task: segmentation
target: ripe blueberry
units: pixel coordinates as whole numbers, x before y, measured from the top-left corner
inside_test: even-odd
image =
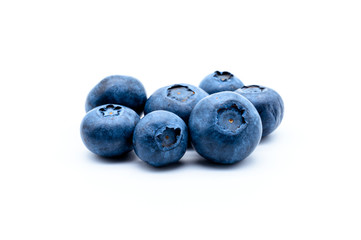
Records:
[[[283,101],[281,97],[277,92],[272,89],[263,86],[257,85],[249,85],[236,90],[235,92],[240,94],[245,97],[254,105],[258,112],[261,118],[262,122],[263,129],[262,138],[268,135],[276,129],[280,124],[283,118],[284,110],[284,105]]]
[[[209,160],[218,163],[227,164],[231,164],[242,160],[251,154],[260,141],[262,130],[261,119],[256,109],[247,99],[236,93],[227,91],[210,95],[200,101],[194,108],[190,116],[189,125],[192,143],[195,149],[200,155]]]
[[[87,112],[96,107],[101,105],[110,103],[115,104],[119,104],[131,108],[139,114],[143,111],[144,105],[147,99],[146,94],[144,87],[140,81],[135,78],[128,76],[114,75],[105,78],[96,85],[89,93],[86,100],[85,108]]]
[[[134,129],[139,120],[139,115],[131,109],[124,106],[113,104],[107,104],[95,108],[88,112],[83,119],[81,125],[81,137],[86,147],[92,152],[100,156],[109,157],[118,156],[130,151],[133,149],[132,142],[132,138]]]
[[[210,74],[203,79],[200,84],[199,87],[207,92],[207,93],[212,94],[217,92],[226,91],[234,91],[239,88],[243,87],[244,85],[241,80],[236,77],[231,73],[226,71],[222,72],[218,71],[213,72],[215,73]]]
[[[192,110],[194,107],[200,100],[208,95],[206,92],[199,88],[189,84],[176,84],[164,87],[159,89],[154,93],[150,96],[146,103],[144,111],[145,115],[149,113],[156,110],[164,110],[172,112],[176,114],[180,117],[187,123]]]
[[[143,117],[137,125],[134,132],[133,141],[134,149],[137,156],[142,160],[153,166],[158,167],[179,161],[186,152],[188,137],[188,132],[187,127],[183,120],[175,114],[167,111],[159,110],[150,113]]]

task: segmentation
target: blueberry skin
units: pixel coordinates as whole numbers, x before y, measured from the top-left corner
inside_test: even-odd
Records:
[[[179,161],[185,153],[186,151],[188,139],[188,130],[186,124],[180,117],[173,113],[161,110],[157,110],[148,114],[140,120],[135,129],[133,137],[133,142],[135,153],[140,159],[153,166],[159,167]]]
[[[262,122],[263,130],[262,137],[266,136],[273,132],[280,124],[283,118],[284,112],[284,104],[282,99],[280,95],[275,91],[273,89],[258,85],[249,85],[236,90],[235,92],[240,94],[245,97],[254,105],[258,112],[261,118]]]
[[[230,164],[238,162],[242,160],[251,154],[258,144],[261,138],[262,130],[262,126],[260,117],[256,109],[247,99],[236,93],[229,91],[213,94],[203,99],[196,105],[191,114],[189,122],[189,127],[193,146],[200,155],[209,160],[217,163],[226,164]]]
[[[115,104],[119,104],[131,108],[139,114],[143,111],[145,103],[147,99],[145,88],[141,82],[135,78],[128,76],[117,75],[113,75],[105,78],[98,83],[89,93],[86,100],[85,108],[87,112],[96,107],[101,105],[110,103]]]
[[[135,127],[139,120],[139,116],[136,112],[129,108],[124,106],[113,104],[107,104],[95,108],[88,112],[83,119],[81,125],[81,137],[86,147],[92,152],[100,156],[109,157],[118,156],[133,150],[132,142],[132,138]]]
[[[172,112],[176,114],[180,117],[187,123],[192,110],[194,107],[200,100],[208,95],[205,91],[195,86],[188,84],[176,84],[164,87],[159,89],[150,96],[145,105],[144,112],[145,115],[156,110],[164,110]]]
[[[226,71],[222,72],[218,71],[213,72],[215,73],[210,74],[203,79],[200,84],[199,87],[208,93],[211,94],[218,92],[225,91],[234,91],[244,86],[244,85],[241,80],[236,77],[231,73]]]

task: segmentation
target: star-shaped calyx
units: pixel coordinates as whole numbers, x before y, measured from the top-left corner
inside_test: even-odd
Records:
[[[226,81],[232,78],[233,76],[233,74],[229,72],[225,71],[221,72],[219,71],[215,71],[214,73],[214,77],[215,77],[221,80],[222,81]]]
[[[187,86],[178,84],[177,84],[168,88],[167,93],[167,97],[171,98],[178,101],[185,102],[190,98],[195,95],[195,92]]]
[[[247,85],[249,86],[244,86],[241,88],[243,92],[247,92],[254,93],[261,92],[266,88],[258,85]]]
[[[112,116],[117,116],[119,115],[122,108],[121,106],[116,106],[109,104],[110,105],[106,105],[106,106],[99,109],[100,113],[105,117]]]

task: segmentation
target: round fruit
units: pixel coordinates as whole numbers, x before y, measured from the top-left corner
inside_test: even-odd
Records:
[[[258,144],[261,138],[262,130],[261,120],[257,111],[253,105],[245,98],[238,94],[230,91],[226,91],[211,95],[201,100],[194,108],[190,116],[189,125],[192,143],[195,149],[200,155],[209,160],[218,163],[227,164],[231,164],[242,160],[251,154]]]
[[[110,103],[115,104],[119,104],[131,108],[139,114],[143,111],[145,103],[147,99],[145,89],[141,82],[135,78],[128,76],[114,75],[105,78],[96,85],[89,93],[86,100],[85,108],[87,112],[96,107],[101,105]]]
[[[164,110],[172,112],[176,114],[180,117],[187,123],[192,110],[194,107],[200,100],[208,95],[206,92],[199,88],[189,84],[176,84],[164,87],[159,89],[149,97],[147,101],[145,106],[144,113],[147,114],[153,111],[158,110]]]
[[[131,109],[124,106],[113,104],[107,104],[95,108],[87,113],[83,119],[81,125],[81,137],[86,147],[92,152],[100,156],[109,157],[118,156],[130,151],[133,149],[132,140],[133,132],[137,123],[139,122],[139,115]]]
[[[134,150],[138,157],[142,160],[153,166],[158,167],[179,161],[186,152],[188,137],[188,130],[186,125],[182,119],[175,114],[167,111],[159,110],[150,113],[140,120],[135,129],[133,139]]]
[[[210,74],[203,79],[200,84],[199,87],[208,93],[211,94],[218,92],[225,91],[234,91],[239,88],[243,87],[244,85],[241,80],[236,77],[231,73],[226,71],[222,72],[218,71],[213,72],[215,73]]]
[[[235,91],[235,92],[240,94],[245,97],[254,105],[258,112],[261,118],[262,122],[263,129],[262,138],[268,135],[276,129],[280,124],[283,118],[284,110],[284,105],[283,101],[281,97],[277,92],[272,89],[263,86],[257,85],[248,85],[250,86],[245,86]]]

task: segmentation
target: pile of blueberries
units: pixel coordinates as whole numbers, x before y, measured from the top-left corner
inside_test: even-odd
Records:
[[[133,150],[140,159],[153,166],[159,167],[178,162],[183,156],[188,148],[193,146],[196,152],[206,159],[219,164],[230,164],[238,162],[244,159],[252,153],[262,138],[274,131],[280,124],[283,118],[284,106],[282,99],[276,91],[260,85],[252,85],[246,86],[235,76],[228,72],[216,71],[203,79],[198,87],[188,84],[176,84],[158,89],[147,99],[146,92],[141,82],[133,77],[117,75],[107,77],[97,84],[89,93],[86,100],[86,114],[81,123],[81,137],[85,145],[91,152],[104,157],[114,157],[122,155]],[[144,112],[144,117],[140,119],[140,115]]]

